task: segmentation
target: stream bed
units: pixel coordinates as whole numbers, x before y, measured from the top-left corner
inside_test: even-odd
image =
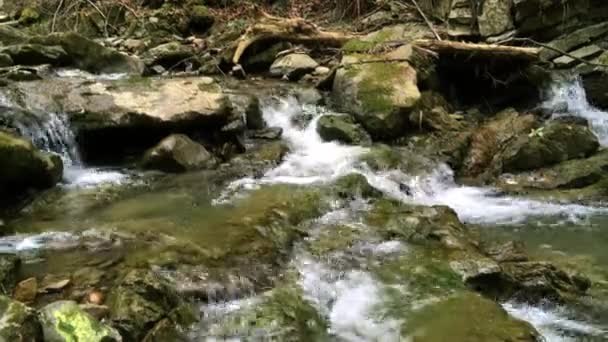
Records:
[[[579,305],[527,304],[511,300],[500,304],[511,316],[529,322],[549,341],[608,341],[608,208],[598,204],[561,203],[504,195],[495,189],[457,185],[452,171],[446,164],[430,164],[429,172],[409,174],[401,170],[373,170],[364,159],[370,148],[323,141],[316,131],[316,122],[321,115],[339,115],[321,106],[301,104],[293,97],[266,100],[263,111],[267,126],[280,127],[290,151],[279,165],[267,170],[259,177],[234,178],[211,171],[172,175],[113,167],[89,167],[81,161],[68,121],[54,113],[46,123],[21,128],[40,147],[62,154],[66,167],[63,184],[44,193],[2,228],[14,234],[0,238],[0,251],[19,254],[25,259],[20,278],[50,274],[70,277],[85,284],[110,284],[113,274],[123,268],[146,264],[162,272],[199,305],[201,321],[187,333],[192,340],[284,340],[282,336],[302,335],[299,340],[374,341],[416,341],[422,335],[433,341],[487,341],[510,335],[515,325],[468,289],[443,266],[441,253],[387,236],[370,227],[368,214],[375,209],[364,196],[340,198],[323,191],[341,177],[359,173],[383,196],[408,205],[448,206],[485,241],[524,241],[530,256],[583,272],[596,284]],[[608,114],[589,107],[578,84],[556,89],[550,105],[565,102],[588,121],[604,147],[608,142]],[[294,225],[294,233],[284,233],[281,225]],[[294,118],[303,115],[311,120],[299,125]],[[256,238],[261,229],[268,240]]]

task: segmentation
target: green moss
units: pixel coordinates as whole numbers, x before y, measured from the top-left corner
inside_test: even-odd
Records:
[[[357,96],[365,113],[389,113],[394,110],[392,98],[393,90],[392,83],[403,74],[403,67],[397,63],[385,62],[379,63],[369,63],[364,66],[351,66],[347,67],[347,76],[352,78],[361,77],[361,80],[358,85]]]
[[[326,227],[314,240],[309,241],[308,246],[308,250],[314,255],[321,257],[325,256],[330,253],[337,251],[342,251],[349,248],[360,239],[361,231],[348,226],[339,225],[337,226]]]
[[[375,48],[379,45],[385,43],[391,39],[393,35],[390,30],[386,30],[382,31],[379,31],[365,38],[361,39],[353,39],[347,42],[343,47],[343,51],[347,53],[369,52]]]

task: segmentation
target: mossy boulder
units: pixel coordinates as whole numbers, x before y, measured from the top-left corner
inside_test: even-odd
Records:
[[[50,304],[41,309],[41,320],[44,336],[44,341],[55,342],[89,341],[94,342],[109,341],[122,341],[121,337],[116,330],[98,321],[93,317],[82,310],[76,302],[70,301],[59,301]]]
[[[69,60],[68,55],[61,46],[48,46],[37,44],[19,44],[17,45],[12,45],[0,48],[0,54],[4,54],[10,56],[13,62],[23,65],[31,65],[50,64],[58,66],[65,65]]]
[[[41,189],[51,187],[61,180],[63,171],[63,165],[61,159],[56,155],[39,151],[33,146],[31,142],[11,134],[0,131],[0,193],[8,196],[20,194],[30,188]],[[9,198],[1,198],[0,200],[9,200]]]
[[[163,278],[153,271],[145,269],[134,269],[127,273],[110,292],[107,303],[110,309],[110,322],[121,334],[125,341],[141,341],[151,328],[164,319],[170,319],[174,325],[190,324],[194,315],[192,311],[180,298],[174,288]],[[184,310],[185,314],[175,314]]]
[[[359,197],[364,198],[377,198],[382,197],[382,192],[381,192],[370,185],[365,176],[361,174],[351,174],[342,177],[336,180],[334,184],[335,190],[339,197],[346,198],[355,198]]]
[[[490,341],[501,342],[534,342],[539,341],[543,338],[529,323],[513,318],[497,303],[474,293],[461,293],[430,304],[411,314],[405,325],[409,335],[414,341],[444,341],[448,340],[478,342]],[[424,327],[416,330],[415,327]],[[407,329],[409,325],[413,329]]]
[[[30,25],[35,23],[40,20],[41,17],[39,12],[34,8],[30,7],[27,7],[22,10],[18,20],[21,25]]]
[[[389,139],[405,134],[409,111],[416,104],[420,97],[420,93],[417,86],[416,72],[407,62],[385,61],[366,63],[361,62],[372,60],[378,60],[379,57],[370,55],[348,55],[343,58],[341,67],[336,72],[333,85],[332,98],[340,109],[353,115],[374,138],[383,139]]]
[[[203,33],[207,31],[213,24],[215,20],[214,16],[209,10],[206,6],[200,5],[193,5],[188,9],[189,21],[189,31],[192,33]]]
[[[0,295],[0,341],[43,341],[42,329],[36,312],[32,309],[19,302],[13,300],[6,296]]]
[[[20,44],[27,41],[30,37],[24,33],[24,32],[8,25],[0,25],[0,42],[5,45],[16,44]]]
[[[164,139],[156,146],[146,152],[142,161],[142,167],[149,169],[155,169],[168,172],[181,172],[198,170],[203,169],[210,169],[216,167],[218,163],[214,156],[204,148],[205,147],[192,140],[187,136],[182,134],[173,134]]]
[[[502,168],[503,172],[513,172],[530,170],[548,166],[575,158],[584,158],[589,156],[597,151],[599,147],[599,143],[597,138],[590,130],[587,126],[556,122],[552,122],[528,134],[521,135],[517,140],[508,146],[504,156]]]
[[[409,23],[383,27],[380,30],[372,32],[362,37],[350,40],[343,46],[343,50],[347,53],[366,53],[378,48],[381,48],[383,44],[398,41],[412,41],[416,39],[433,38],[433,35],[427,26],[420,24],[411,22]]]
[[[371,145],[371,139],[368,133],[349,115],[324,115],[317,121],[317,131],[322,138],[327,141],[336,141],[348,144],[361,145]]]
[[[89,39],[74,32],[63,32],[59,33],[54,33],[44,36],[36,36],[29,39],[29,43],[51,46],[61,46],[68,55],[73,65],[79,68],[96,73],[126,73],[141,74],[143,71],[143,63],[137,58],[123,54],[113,49],[105,47]]]

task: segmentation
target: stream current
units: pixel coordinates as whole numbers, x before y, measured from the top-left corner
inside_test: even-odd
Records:
[[[486,239],[523,239],[532,255],[557,260],[582,259],[587,271],[596,272],[603,283],[608,282],[608,228],[608,207],[558,203],[505,196],[494,189],[458,185],[454,180],[453,172],[447,165],[437,164],[430,173],[412,176],[398,170],[375,172],[361,160],[368,148],[323,141],[315,130],[317,121],[321,115],[340,115],[320,106],[302,105],[293,97],[269,100],[262,110],[268,126],[283,128],[283,139],[290,147],[290,152],[279,165],[257,178],[244,178],[232,181],[215,191],[195,180],[183,175],[167,181],[172,191],[147,191],[139,189],[150,182],[147,176],[130,171],[88,167],[81,161],[73,133],[64,114],[51,114],[18,127],[22,134],[31,138],[37,146],[60,154],[66,165],[63,184],[57,197],[52,198],[56,210],[25,209],[24,216],[7,225],[17,233],[0,239],[0,248],[5,252],[18,253],[35,258],[41,253],[59,252],[106,229],[136,231],[158,228],[160,232],[178,238],[199,241],[221,234],[213,231],[212,223],[222,222],[230,217],[232,208],[252,194],[276,185],[311,186],[330,183],[342,176],[354,173],[362,174],[371,185],[389,197],[408,203],[427,205],[446,205],[455,210],[462,222],[476,226]],[[402,326],[410,323],[409,316],[395,313],[394,306],[409,306],[411,313],[437,301],[443,294],[425,294],[400,283],[394,276],[375,271],[381,264],[410,259],[417,251],[411,246],[396,240],[384,241],[367,232],[360,214],[368,209],[365,200],[355,200],[345,206],[339,206],[312,222],[312,238],[326,234],[337,224],[362,232],[366,238],[345,249],[318,256],[298,244],[294,247],[289,266],[295,273],[303,297],[326,323],[329,334],[339,341],[403,341]],[[597,315],[585,315],[572,308],[549,305],[532,306],[515,302],[507,302],[502,305],[512,316],[529,322],[549,341],[608,340],[608,303],[602,302]],[[192,340],[239,340],[259,333],[247,327],[233,328],[234,322],[265,299],[260,293],[201,303],[202,323],[191,332]],[[545,106],[550,107],[565,103],[569,113],[586,118],[603,147],[608,146],[608,114],[589,106],[579,81],[556,86]],[[46,270],[74,267],[82,260],[69,253],[45,264]],[[313,118],[304,126],[296,124],[293,119],[303,114]],[[106,195],[112,200],[100,203],[99,198]],[[406,194],[401,190],[404,183],[411,190]]]

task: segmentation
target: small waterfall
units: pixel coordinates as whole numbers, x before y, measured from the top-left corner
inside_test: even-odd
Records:
[[[591,130],[595,133],[599,140],[600,144],[604,147],[608,146],[608,113],[594,107],[588,102],[585,90],[582,83],[581,79],[578,77],[565,82],[556,82],[550,90],[550,97],[543,105],[544,107],[558,111],[558,113],[554,114],[555,117],[567,115],[572,115],[579,116],[588,120]]]
[[[67,116],[65,113],[45,113],[44,118],[34,117],[26,122],[16,122],[15,124],[20,134],[31,139],[36,146],[41,149],[54,152],[61,156],[66,167],[75,166],[82,166],[82,162],[76,141]]]

